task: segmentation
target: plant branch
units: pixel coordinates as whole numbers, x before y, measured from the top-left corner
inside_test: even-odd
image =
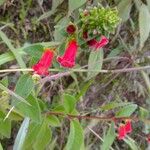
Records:
[[[114,117],[104,116],[105,117],[101,116],[95,116],[79,115],[68,114],[61,112],[54,112],[50,111],[52,112],[47,112],[44,114],[48,115],[52,115],[65,117],[69,119],[78,119],[89,120],[93,120],[108,121],[115,121],[113,122],[119,121],[123,121],[129,119],[135,122],[140,121],[144,122],[146,124],[150,125],[150,120],[148,119],[143,119],[138,117],[138,116],[122,117],[118,117],[112,116]]]
[[[150,69],[150,66],[143,66],[141,67],[127,68],[123,69],[109,70],[95,70],[81,69],[70,69],[67,71],[74,72],[92,72],[107,73],[117,73],[130,72],[137,71],[146,70]],[[9,72],[17,72],[22,71],[31,72],[34,70],[30,68],[26,68],[24,69],[8,69],[0,70],[0,73]],[[49,69],[49,71],[54,72],[59,72],[63,70],[59,69]]]
[[[123,120],[130,119],[134,121],[138,121],[138,118],[136,117],[112,117],[104,116],[106,117],[97,116],[93,116],[81,115],[77,115],[67,114],[60,112],[46,112],[46,115],[53,115],[67,117],[69,119],[73,119],[74,118],[78,119],[93,120],[91,119],[106,121],[119,121]]]

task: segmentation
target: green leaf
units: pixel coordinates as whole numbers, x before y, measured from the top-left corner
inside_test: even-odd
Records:
[[[3,150],[3,148],[0,142],[0,150]]]
[[[22,58],[17,49],[15,49],[13,45],[12,45],[10,41],[4,32],[0,30],[0,36],[1,38],[7,46],[11,51],[15,57],[17,61],[21,68],[26,68],[26,66]]]
[[[5,76],[1,81],[2,84],[6,87],[8,87],[8,83],[9,85],[8,80],[8,76]]]
[[[33,143],[34,143],[36,139],[36,135],[37,136],[41,126],[41,124],[38,124],[34,122],[31,122],[29,126],[29,127],[25,141],[23,145],[23,149],[22,147],[23,150],[28,150],[32,149]]]
[[[24,48],[23,50],[32,57],[38,60],[39,60],[39,59],[42,55],[42,54],[44,51],[44,47],[43,46],[39,44],[40,45],[36,44],[37,45],[33,44],[35,45],[31,45],[29,46]]]
[[[31,103],[31,106],[28,105],[22,102],[23,103],[19,103],[16,105],[16,109],[26,117],[29,117],[34,121],[38,123],[41,122],[41,111],[39,106],[38,101],[34,96],[30,95],[27,97],[27,101],[30,105]]]
[[[34,85],[31,75],[25,74],[26,75],[22,75],[19,79],[16,85],[15,89],[15,93],[24,98],[27,98],[32,91],[32,90],[34,86]]]
[[[24,75],[22,75],[18,81],[15,88],[15,92],[20,96],[26,99],[26,101],[29,105],[26,104],[26,103],[15,101],[15,98],[13,104],[19,112],[26,116],[26,117],[30,117],[33,120],[39,122],[41,119],[41,113],[40,108],[38,102],[38,100],[34,97],[31,95],[29,94],[31,93],[34,86],[33,80],[32,79],[30,75],[26,74]]]
[[[70,14],[76,9],[80,7],[87,2],[85,1],[87,0],[69,0],[69,14]]]
[[[150,18],[150,14],[148,8],[145,4],[142,4],[141,9],[140,7],[139,18],[139,23],[140,37],[140,47],[142,48],[143,47],[146,40],[148,39],[150,31],[150,22],[149,24]]]
[[[119,103],[115,102],[111,102],[107,104],[101,107],[99,107],[103,110],[109,110],[119,107],[131,104],[132,103],[123,102]]]
[[[88,77],[87,75],[88,80],[96,76],[100,71],[102,67],[103,59],[103,50],[101,49],[95,51],[91,51],[88,62]]]
[[[104,141],[101,147],[101,150],[109,150],[114,141],[116,136],[115,131],[114,125],[115,127],[114,122],[112,122],[110,127],[107,133],[104,138]]]
[[[56,13],[56,9],[52,9],[52,10],[46,12],[38,18],[37,22],[38,20],[38,22],[49,17],[55,13]]]
[[[118,6],[118,8],[119,14],[123,21],[127,21],[129,19],[130,15],[130,13],[132,5],[132,0],[123,0],[122,2],[121,0]]]
[[[14,145],[13,150],[21,150],[23,148],[23,144],[25,140],[27,133],[30,121],[30,119],[29,118],[25,118],[23,122],[24,123],[22,123],[16,138],[15,141]]]
[[[66,146],[66,150],[80,150],[83,145],[84,141],[84,137],[83,130],[78,120],[72,120],[70,124],[70,132]]]
[[[64,94],[63,97],[64,105],[66,112],[67,113],[71,113],[75,108],[76,101],[75,97],[72,96],[68,94]]]
[[[89,81],[82,84],[81,87],[80,93],[76,95],[76,100],[79,100],[81,96],[84,96],[86,92],[89,88],[90,86],[93,82],[93,80],[89,80]]]
[[[65,0],[53,0],[52,5],[52,9],[54,10]]]
[[[43,123],[38,124],[40,123],[31,122],[29,128],[26,138],[24,143],[23,148],[22,150],[31,150],[29,149],[38,150],[44,150],[50,141],[51,139],[51,127],[50,129],[49,124],[46,118],[44,118],[42,122]]]
[[[52,116],[47,116],[47,120],[50,126],[55,127],[59,127],[61,124],[59,120],[56,116],[54,116],[50,115]]]
[[[68,24],[70,21],[68,17],[65,17],[63,18],[59,21],[55,27],[54,35],[55,41],[62,41],[64,37],[63,33],[65,29],[65,28]]]
[[[10,90],[2,84],[0,82],[0,89],[1,89],[7,92],[14,97],[15,97],[15,99],[25,103],[29,105],[30,105],[26,100],[12,91]]]
[[[10,138],[11,130],[11,121],[7,119],[5,120],[4,121],[5,115],[4,113],[0,111],[0,134],[5,137]]]
[[[125,143],[127,143],[131,149],[132,150],[140,150],[138,147],[138,145],[134,140],[129,137],[124,139]]]
[[[136,104],[133,104],[125,106],[119,110],[116,114],[116,117],[128,117],[137,109],[137,105]]]
[[[50,142],[52,136],[51,131],[51,130],[48,123],[46,119],[45,118],[40,128],[40,130],[39,130],[37,135],[36,138],[35,142],[33,146],[35,150],[44,150],[49,142]]]
[[[6,52],[8,53],[4,53],[0,55],[0,65],[1,65],[10,61],[11,61],[15,59],[14,55],[10,52]]]

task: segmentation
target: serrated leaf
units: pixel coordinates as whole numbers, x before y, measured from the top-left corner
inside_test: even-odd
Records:
[[[137,105],[136,104],[133,104],[125,106],[119,110],[116,114],[116,117],[130,117],[128,116],[132,115],[133,112],[137,109]]]
[[[116,136],[115,131],[114,125],[115,127],[114,122],[112,122],[110,127],[109,128],[109,129],[104,138],[104,141],[101,147],[101,150],[109,150],[114,141]]]
[[[76,9],[80,7],[87,2],[85,1],[87,0],[69,0],[69,14],[70,14]]]
[[[130,15],[130,13],[132,5],[132,0],[123,0],[122,2],[121,0],[118,6],[118,8],[119,14],[123,21],[127,21],[129,19]]]
[[[84,141],[84,137],[83,130],[78,120],[72,120],[70,123],[70,131],[68,139],[66,146],[66,148],[64,149],[69,150],[80,150],[83,145]]]
[[[139,23],[140,37],[140,47],[142,48],[143,47],[146,40],[148,39],[150,31],[150,22],[149,24],[150,18],[150,13],[147,6],[144,4],[143,3],[140,9],[139,16]]]
[[[14,145],[13,150],[21,150],[23,148],[23,144],[25,140],[27,133],[30,121],[30,119],[29,118],[25,118],[23,122],[24,123],[22,123],[16,138],[15,141]]]
[[[88,62],[88,74],[87,78],[88,80],[96,76],[100,71],[102,67],[103,59],[103,50],[101,49],[95,51],[91,51]]]
[[[66,113],[71,113],[75,108],[76,101],[75,97],[72,96],[68,94],[64,94],[63,96],[64,106]]]

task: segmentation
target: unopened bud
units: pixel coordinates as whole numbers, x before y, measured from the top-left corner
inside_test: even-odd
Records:
[[[93,35],[97,35],[98,33],[96,29],[93,30]]]
[[[86,16],[90,13],[89,12],[86,8],[83,12],[84,16]]]
[[[32,78],[34,82],[34,83],[38,83],[39,82],[41,78],[40,75],[36,74],[35,74],[31,76],[33,77]]]

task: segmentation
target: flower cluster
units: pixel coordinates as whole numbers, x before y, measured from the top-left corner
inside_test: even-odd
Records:
[[[127,134],[132,132],[132,129],[131,120],[127,120],[126,119],[125,124],[120,124],[118,130],[118,137],[116,137],[120,140],[123,140]]]
[[[99,49],[103,47],[107,44],[108,44],[108,39],[105,35],[106,35],[104,31],[108,31],[107,34],[116,27],[119,21],[118,13],[116,9],[106,8],[107,9],[102,8],[98,8],[96,7],[89,10],[84,10],[84,11],[80,13],[81,18],[80,19],[80,23],[78,29],[77,27],[75,24],[71,23],[66,27],[66,32],[69,40],[68,40],[64,54],[62,56],[58,56],[56,60],[63,67],[67,68],[71,68],[75,66],[76,56],[78,51],[79,45],[77,41],[77,39],[82,39],[86,45],[90,47],[95,50]],[[54,55],[54,50],[52,49],[45,49],[41,58],[37,64],[36,64],[32,67],[34,71],[36,74],[44,76],[49,74],[48,70],[52,65],[52,63]],[[80,28],[79,32],[78,30],[79,27]]]
[[[89,31],[97,30],[98,31],[102,34],[110,33],[114,33],[115,29],[120,21],[119,15],[118,14],[118,10],[115,8],[110,8],[96,7],[93,8],[92,6],[91,9],[89,6],[89,8],[83,11],[82,10],[80,14],[81,18],[81,21],[82,27],[80,27]]]

